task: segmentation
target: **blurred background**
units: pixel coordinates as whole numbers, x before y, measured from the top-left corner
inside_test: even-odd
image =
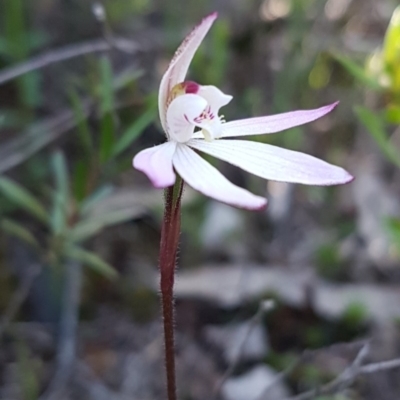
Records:
[[[163,344],[159,310],[157,261],[163,205],[163,191],[153,189],[144,175],[131,168],[132,157],[141,149],[165,141],[157,115],[157,87],[172,55],[189,30],[210,12],[219,11],[219,17],[192,62],[189,79],[217,86],[235,98],[223,112],[227,120],[317,107],[339,100],[341,105],[331,114],[311,124],[274,135],[259,136],[254,139],[305,152],[345,168],[357,178],[346,186],[320,188],[263,181],[224,163],[211,159],[231,181],[269,199],[269,209],[255,213],[238,210],[205,198],[189,188],[185,190],[176,294],[177,365],[180,399],[279,400],[322,387],[354,362],[367,340],[371,342],[364,362],[375,362],[400,357],[400,11],[397,0],[103,0],[1,0],[0,11],[0,398],[9,400],[62,399],[154,400],[164,398]],[[337,400],[365,399],[396,400],[400,397],[399,369],[362,376],[330,392],[322,390],[302,399]]]

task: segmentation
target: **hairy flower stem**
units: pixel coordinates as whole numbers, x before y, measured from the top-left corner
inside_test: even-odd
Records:
[[[160,282],[165,344],[165,362],[167,381],[167,388],[168,400],[176,400],[175,354],[174,337],[174,298],[173,294],[174,278],[178,245],[179,245],[180,223],[180,209],[183,186],[183,182],[180,180],[173,185],[165,190],[165,211],[161,233],[160,254]]]

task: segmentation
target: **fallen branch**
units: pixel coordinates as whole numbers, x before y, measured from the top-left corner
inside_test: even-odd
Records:
[[[369,374],[379,372],[396,368],[400,368],[400,358],[395,359],[386,361],[368,364],[360,368],[360,374]]]

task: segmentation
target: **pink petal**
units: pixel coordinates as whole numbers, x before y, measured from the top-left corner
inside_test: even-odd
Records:
[[[144,150],[140,152],[133,158],[133,167],[146,174],[156,188],[165,188],[174,184],[176,177],[173,168],[172,159],[176,149],[176,142],[166,142],[166,143],[150,148]]]
[[[323,116],[333,110],[337,106],[338,102],[316,109],[310,110],[301,110],[269,116],[259,117],[239,120],[228,122],[223,125],[223,133],[222,137],[232,137],[274,133],[311,122]]]
[[[161,81],[159,91],[159,112],[162,125],[165,132],[167,132],[166,119],[166,112],[168,96],[171,90],[176,84],[184,81],[186,75],[191,61],[197,49],[200,45],[208,31],[217,17],[217,13],[213,13],[203,19],[191,32],[185,39],[179,47]]]
[[[192,187],[205,195],[233,206],[255,210],[263,208],[267,203],[266,199],[255,195],[242,188],[236,186],[226,179],[219,171],[184,144],[178,144],[176,151],[173,158],[173,163],[176,170],[185,182],[186,182]]]
[[[285,182],[298,183],[310,185],[331,185],[342,184],[350,182],[353,178],[348,172],[341,168],[327,163],[310,155],[285,149],[270,145],[256,142],[237,140],[216,140],[212,142],[206,142],[202,140],[194,139],[187,143],[189,146],[230,163],[248,172],[266,179]]]

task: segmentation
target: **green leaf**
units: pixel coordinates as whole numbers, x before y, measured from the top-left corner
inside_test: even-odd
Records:
[[[75,118],[73,112],[68,110],[61,113],[55,116],[33,124],[24,132],[2,144],[0,148],[0,174],[20,164],[39,151],[45,146],[57,139],[63,134],[75,126]],[[89,104],[86,112],[89,113]]]
[[[29,43],[28,39],[30,35],[26,26],[26,19],[27,14],[26,5],[23,0],[5,0],[3,10],[3,18],[4,31],[7,42],[10,59],[14,62],[21,62],[26,60],[29,56]],[[24,104],[28,106],[37,106],[41,101],[41,93],[39,89],[40,77],[39,73],[30,73],[20,77],[17,81],[19,90],[19,94]]]
[[[6,39],[2,37],[0,37],[0,56],[7,56],[9,51],[8,48],[8,43]]]
[[[69,197],[69,180],[68,169],[65,157],[61,151],[56,151],[52,156],[52,163],[57,191],[61,193],[63,199],[67,200]]]
[[[143,71],[141,70],[135,70],[129,69],[125,71],[124,71],[115,77],[113,81],[113,85],[114,91],[117,91],[122,89],[126,87],[130,84],[134,82],[143,75]]]
[[[20,338],[16,340],[16,348],[17,364],[16,366],[17,378],[21,392],[21,398],[25,400],[33,400],[39,398],[40,390],[39,377],[42,372],[42,364],[32,355],[27,343]]]
[[[73,185],[74,195],[78,202],[81,202],[86,196],[87,188],[91,166],[91,162],[87,160],[78,160],[75,164],[73,178]]]
[[[211,39],[208,45],[202,46],[197,52],[191,64],[191,69],[195,77],[203,77],[205,81],[218,85],[222,82],[225,73],[228,60],[228,53],[225,49],[229,46],[229,40],[230,30],[227,20],[221,19],[219,22],[210,33]]]
[[[107,112],[101,119],[100,134],[101,137],[100,142],[100,161],[103,163],[109,160],[112,153],[112,148],[114,144],[115,139],[114,130],[114,120],[113,116],[111,112]]]
[[[54,234],[59,234],[63,232],[67,225],[67,214],[70,194],[69,193],[69,178],[67,164],[63,153],[59,151],[52,155],[52,167],[54,174],[56,191],[55,191],[53,205],[53,210],[51,216],[51,223]]]
[[[100,63],[101,73],[101,108],[102,116],[100,124],[101,135],[100,144],[100,159],[103,163],[107,161],[111,155],[115,139],[114,124],[114,117],[113,113],[114,107],[114,99],[113,76],[112,66],[108,57],[103,56]]]
[[[1,229],[8,234],[17,238],[37,249],[40,248],[39,244],[33,234],[27,229],[22,225],[12,220],[6,218],[2,218],[0,225]]]
[[[134,208],[128,209],[114,211],[99,215],[96,214],[83,220],[76,224],[74,228],[70,232],[69,238],[74,242],[81,242],[88,239],[93,236],[97,234],[105,228],[114,225],[126,222],[130,220],[137,215],[137,210]]]
[[[391,239],[396,248],[398,254],[400,257],[400,219],[398,218],[388,218],[386,221],[386,226],[388,230]]]
[[[87,113],[83,104],[77,93],[73,89],[69,93],[69,97],[72,105],[78,130],[79,138],[82,145],[85,150],[90,154],[93,150],[93,143],[90,130],[88,123]]]
[[[386,63],[390,64],[394,64],[400,62],[400,6],[398,6],[393,13],[391,20],[387,29],[384,41],[383,52],[384,58]]]
[[[222,82],[226,72],[228,61],[228,53],[225,49],[229,47],[230,29],[227,19],[221,19],[215,26],[211,33],[212,37],[212,56],[208,70],[208,75],[206,79],[207,82],[211,82],[217,85]]]
[[[337,54],[333,54],[334,59],[338,61],[348,72],[362,84],[374,90],[380,90],[382,89],[378,81],[373,78],[366,73],[365,69],[354,62],[350,58]]]
[[[41,104],[43,99],[41,89],[40,90],[41,84],[41,78],[40,74],[36,71],[34,71],[18,78],[18,81],[21,97],[25,104],[30,107],[37,107]]]
[[[107,56],[103,56],[100,60],[101,85],[100,91],[101,95],[101,112],[105,113],[113,110],[114,106],[114,98],[113,77],[113,73],[112,66],[110,60]]]
[[[383,49],[383,53],[385,64],[386,69],[391,78],[391,87],[393,91],[400,91],[400,5],[395,10],[392,16],[390,23],[386,32]]]
[[[4,0],[3,9],[3,20],[4,32],[8,46],[8,51],[15,61],[23,61],[28,55],[28,50],[26,40],[25,12],[23,0]]]
[[[359,119],[374,139],[387,159],[400,168],[400,159],[397,151],[390,143],[388,139],[387,134],[385,130],[383,122],[380,116],[376,115],[370,110],[363,107],[359,106],[355,108],[355,112]]]
[[[115,144],[112,150],[112,156],[114,157],[118,155],[128,148],[134,140],[136,140],[146,127],[154,120],[156,113],[156,107],[151,107],[147,110],[126,130]]]
[[[98,202],[102,200],[108,196],[112,193],[114,189],[111,185],[106,185],[99,188],[82,202],[80,209],[81,216],[89,212]]]
[[[23,120],[23,114],[18,111],[14,109],[0,109],[0,128],[20,128],[22,124],[21,123]]]
[[[392,218],[388,220],[388,226],[390,230],[390,231],[393,235],[393,236],[396,240],[399,247],[400,249],[400,219],[396,218]]]
[[[114,279],[118,277],[117,271],[108,263],[101,258],[96,254],[92,252],[83,249],[77,246],[71,246],[73,245],[67,247],[66,252],[66,256],[71,259],[78,261],[87,266],[91,268],[102,275],[110,279]]]
[[[400,125],[400,105],[392,104],[390,104],[386,107],[385,112],[385,118],[387,122],[391,124]]]
[[[13,181],[4,177],[0,177],[0,192],[12,202],[16,206],[20,207],[37,219],[46,224],[49,222],[48,216],[46,211],[44,207],[25,189],[21,186]]]

